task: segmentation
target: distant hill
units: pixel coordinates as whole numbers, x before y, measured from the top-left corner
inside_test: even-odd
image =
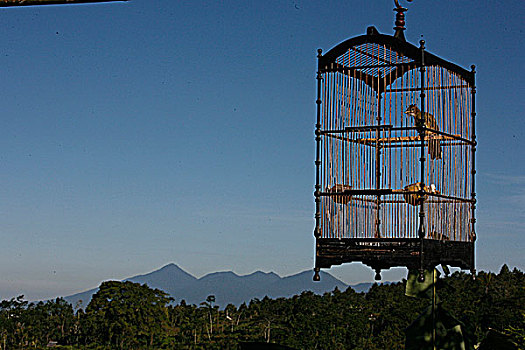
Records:
[[[288,297],[299,294],[304,291],[311,291],[317,294],[334,291],[335,286],[344,292],[349,286],[326,272],[321,272],[321,282],[312,282],[313,271],[305,271],[291,276],[281,277],[272,272],[268,273],[258,271],[248,275],[240,276],[232,272],[216,272],[197,278],[188,273],[175,264],[171,263],[157,270],[147,274],[135,276],[124,280],[137,283],[146,284],[150,287],[162,290],[175,298],[175,303],[185,300],[187,304],[194,304],[198,305],[210,295],[215,295],[217,305],[224,307],[230,303],[238,306],[244,302],[248,303],[252,299],[257,298],[261,299],[267,296],[271,298]],[[85,308],[98,289],[93,289],[63,298],[73,305]],[[356,292],[367,291],[372,283],[362,283],[355,286]]]

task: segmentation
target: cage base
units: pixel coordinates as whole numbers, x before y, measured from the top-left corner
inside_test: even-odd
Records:
[[[316,242],[316,269],[323,268],[329,268],[334,265],[353,262],[360,262],[376,270],[388,269],[392,267],[406,267],[410,269],[428,269],[443,264],[467,270],[474,271],[474,242],[448,241],[414,238],[410,239],[360,238],[345,238],[341,239],[319,238]]]

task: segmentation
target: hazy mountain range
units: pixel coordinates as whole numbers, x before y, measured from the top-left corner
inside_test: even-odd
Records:
[[[304,291],[311,291],[317,294],[333,291],[335,287],[342,291],[346,290],[349,286],[326,272],[321,272],[321,282],[312,282],[313,272],[310,270],[286,277],[281,277],[274,273],[255,272],[251,274],[240,276],[232,272],[219,272],[211,273],[200,278],[196,278],[176,265],[172,263],[148,274],[134,276],[125,280],[137,283],[146,284],[150,287],[163,290],[174,298],[177,305],[183,299],[188,304],[194,304],[198,305],[210,295],[215,295],[217,305],[224,307],[230,303],[238,306],[244,302],[248,303],[252,299],[257,298],[261,299],[267,296],[271,298],[288,297],[299,294]],[[92,296],[99,289],[92,289],[87,291],[69,296],[63,298],[74,306],[86,307]],[[359,292],[367,291],[372,283],[362,283],[351,287]]]

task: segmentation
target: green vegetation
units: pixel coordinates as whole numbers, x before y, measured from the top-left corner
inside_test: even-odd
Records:
[[[74,311],[74,307],[60,298],[49,302],[29,303],[20,297],[0,302],[0,349],[43,349],[53,340],[63,349],[238,349],[238,342],[272,342],[298,349],[404,349],[405,330],[428,305],[428,300],[405,297],[405,281],[387,285],[374,285],[368,293],[357,293],[352,289],[316,295],[310,292],[304,292],[291,298],[253,300],[238,307],[231,304],[222,309],[215,305],[215,296],[210,296],[199,305],[188,305],[182,300],[176,304],[163,292],[136,283],[111,281],[103,283],[85,310]],[[499,274],[480,272],[475,281],[469,274],[459,273],[440,279],[439,295],[442,308],[464,324],[474,345],[482,341],[490,329],[507,335],[523,349],[525,338],[525,274],[517,269],[511,271],[504,265]]]

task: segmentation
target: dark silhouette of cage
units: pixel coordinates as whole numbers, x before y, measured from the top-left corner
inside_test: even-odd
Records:
[[[394,36],[379,34],[374,27],[369,27],[366,34],[344,41],[326,53],[318,52],[317,92],[315,216],[316,257],[314,279],[319,280],[318,269],[349,262],[360,261],[376,270],[376,279],[380,278],[380,270],[396,266],[422,270],[444,264],[474,271],[475,211],[475,155],[476,147],[475,124],[475,69],[466,70],[426,51],[423,39],[418,47],[404,41],[403,27],[397,28]]]

